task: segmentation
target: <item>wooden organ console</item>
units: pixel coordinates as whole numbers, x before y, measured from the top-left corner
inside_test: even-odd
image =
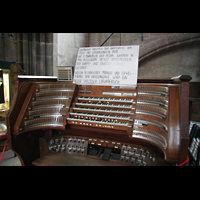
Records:
[[[22,165],[108,165],[112,166],[119,165],[144,166],[175,165],[185,161],[187,157],[189,137],[189,124],[188,120],[189,98],[189,82],[192,77],[185,75],[181,75],[170,79],[138,79],[138,83],[136,88],[115,86],[76,85],[71,82],[58,82],[56,78],[50,77],[19,76],[15,86],[15,92],[10,110],[7,116],[8,138],[9,148],[14,151],[21,161]]]

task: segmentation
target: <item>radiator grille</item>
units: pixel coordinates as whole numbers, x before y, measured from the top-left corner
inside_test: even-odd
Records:
[[[71,66],[69,67],[57,67],[57,80],[60,81],[73,81],[73,67]]]

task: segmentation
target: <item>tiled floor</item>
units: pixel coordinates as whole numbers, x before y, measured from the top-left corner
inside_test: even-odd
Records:
[[[13,151],[11,150],[6,150],[4,153],[2,160],[0,164],[0,166],[21,166],[21,163],[18,157],[16,156],[15,158]],[[3,152],[0,152],[0,158],[2,153]]]

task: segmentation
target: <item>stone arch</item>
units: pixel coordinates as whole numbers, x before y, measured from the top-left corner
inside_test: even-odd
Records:
[[[174,47],[179,45],[192,43],[195,42],[199,42],[200,40],[200,33],[176,33],[178,34],[173,33],[171,34],[166,35],[168,36],[158,38],[143,45],[141,45],[140,49],[139,62],[143,60],[148,57],[153,55],[164,50]]]

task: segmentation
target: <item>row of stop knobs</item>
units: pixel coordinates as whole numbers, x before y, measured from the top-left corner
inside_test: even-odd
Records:
[[[56,138],[55,140],[52,139],[50,140],[49,151],[61,152],[65,152],[65,151],[67,147],[67,152],[70,153],[80,153],[84,154],[87,147],[85,144],[85,140],[83,139],[69,138],[68,138],[67,142],[63,137],[60,139]]]

